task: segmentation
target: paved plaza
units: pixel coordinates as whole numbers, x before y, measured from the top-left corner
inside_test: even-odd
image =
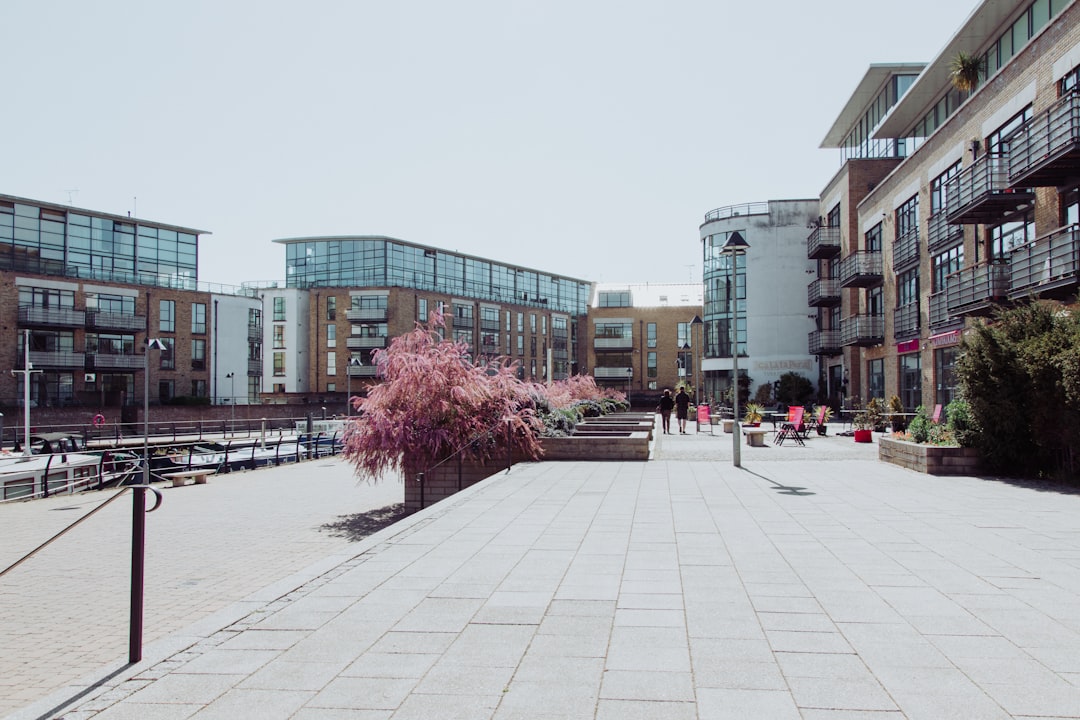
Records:
[[[1080,717],[1080,497],[999,480],[926,476],[877,462],[875,448],[830,435],[797,446],[742,448],[742,469],[731,466],[731,435],[696,433],[658,436],[650,463],[525,463],[366,537],[346,516],[362,517],[364,489],[402,491],[399,484],[359,485],[334,460],[214,479],[209,485],[166,490],[175,519],[148,516],[148,643],[141,664],[125,666],[125,642],[98,666],[78,675],[65,673],[107,635],[93,621],[108,593],[124,634],[127,608],[123,567],[108,569],[112,591],[98,590],[97,554],[116,549],[123,566],[130,502],[104,531],[98,522],[77,539],[88,551],[28,562],[14,589],[2,578],[5,673],[17,672],[27,655],[45,654],[61,683],[15,710],[12,718],[195,718],[603,720],[792,718],[854,720]],[[7,540],[13,532],[20,548],[34,524],[68,513],[38,502],[0,508]],[[49,612],[36,607],[58,594],[60,636],[40,637]],[[307,483],[301,496],[257,483],[263,472],[282,473],[282,488]],[[9,616],[28,617],[15,653],[8,650]],[[354,528],[337,537],[327,527]],[[184,596],[188,582],[202,594]]]

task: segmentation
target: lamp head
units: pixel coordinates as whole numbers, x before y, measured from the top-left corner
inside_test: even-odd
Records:
[[[749,245],[738,231],[734,231],[728,238],[722,249],[723,252],[732,254],[746,251],[749,247]]]

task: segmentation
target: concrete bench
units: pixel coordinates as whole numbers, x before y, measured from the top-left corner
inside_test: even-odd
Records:
[[[747,440],[747,444],[752,447],[764,447],[764,437],[769,430],[758,428],[743,428],[743,433]]]
[[[194,470],[163,473],[160,476],[171,481],[171,487],[180,487],[185,485],[188,479],[193,479],[195,484],[206,484],[210,475],[215,474],[214,470],[207,469],[203,470]]]

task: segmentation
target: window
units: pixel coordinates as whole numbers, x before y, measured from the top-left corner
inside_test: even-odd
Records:
[[[537,331],[537,318],[536,314],[532,313],[531,312],[530,316],[530,333],[535,334]]]
[[[326,357],[326,376],[336,376],[336,351],[328,351]]]
[[[193,370],[206,370],[206,339],[191,339],[191,366]]]
[[[517,332],[524,332],[524,314],[518,311],[516,320],[517,320],[516,324]]]
[[[175,302],[172,300],[159,300],[159,332],[175,332]]]
[[[336,324],[328,324],[326,327],[326,337],[327,347],[336,347]]]
[[[204,379],[193,379],[191,382],[191,396],[200,398],[207,397],[207,381]]]
[[[655,322],[651,322],[646,324],[647,342],[647,347],[652,348],[657,347],[657,326]]]
[[[248,326],[252,328],[257,328],[261,329],[262,325],[262,313],[261,309],[255,308],[249,308],[248,313]]]
[[[275,297],[273,300],[273,320],[276,321],[282,322],[286,320],[286,303],[284,297]]]
[[[1011,135],[1032,117],[1032,110],[1030,104],[989,135],[986,141],[986,152],[991,155],[1002,156],[1007,156],[1009,152],[1009,145],[1007,139]]]
[[[692,339],[691,324],[688,322],[681,322],[677,324],[677,347],[681,349],[692,347]]]
[[[547,335],[547,315],[541,317],[541,335]]]
[[[94,293],[88,293],[86,296],[86,310],[91,311],[129,315],[135,315],[135,298],[130,296],[124,296]]]
[[[19,307],[29,307],[56,309],[74,309],[74,292],[69,290],[62,290],[28,287],[19,287]]]
[[[520,335],[516,335],[517,343],[517,355],[522,356],[524,355],[524,336]]]
[[[598,338],[632,338],[632,326],[630,323],[612,322],[597,322],[595,325],[595,336]]]
[[[530,348],[529,352],[530,356],[535,356],[537,353],[537,340],[536,336],[530,336]]]
[[[191,330],[192,334],[206,334],[207,329],[206,326],[207,319],[206,315],[207,307],[205,303],[193,303],[192,307]]]
[[[900,398],[906,411],[911,412],[918,406],[922,404],[921,399],[921,356],[919,352],[902,355],[899,358],[900,386]]]
[[[919,219],[918,206],[918,195],[916,194],[907,200],[899,207],[895,210],[896,232],[896,238],[898,239],[907,235],[913,232],[917,232]]]
[[[273,325],[273,348],[278,349],[285,347],[285,341],[284,337],[285,327],[282,325]]]
[[[943,173],[936,177],[931,181],[930,194],[930,211],[931,217],[946,209],[948,205],[948,199],[946,193],[946,189],[947,183],[959,174],[961,170],[961,163],[958,161]]]
[[[620,291],[618,292],[602,292],[598,293],[598,307],[631,307],[630,294],[628,291]]]
[[[876,398],[884,400],[885,394],[884,359],[869,360],[867,366],[868,388],[868,395],[867,399]]]
[[[164,345],[164,349],[159,351],[160,359],[160,369],[167,370],[175,370],[176,366],[175,361],[175,338],[159,338],[160,342]]]
[[[1007,260],[1014,249],[1035,238],[1035,224],[1032,210],[1028,210],[1020,215],[1019,219],[988,228],[990,260]]]
[[[428,322],[428,302],[426,298],[417,298],[417,320],[421,322]]]
[[[328,296],[326,299],[326,321],[336,321],[336,302],[337,298],[334,296]]]
[[[958,351],[956,345],[951,347],[937,348],[934,352],[935,374],[935,402],[944,406],[951,402],[955,399],[957,382],[955,369]]]
[[[108,333],[86,333],[86,352],[92,354],[121,355],[134,355],[135,335]]]
[[[881,252],[882,248],[882,223],[877,223],[864,234],[864,249],[869,252]]]
[[[655,378],[658,376],[657,363],[657,352],[647,352],[647,378]]]
[[[285,353],[281,352],[273,352],[273,375],[276,377],[284,376],[286,371],[285,364]],[[282,391],[284,391],[284,386],[282,386]]]
[[[883,287],[878,286],[867,291],[867,314],[876,317],[883,317],[884,312]]]
[[[932,292],[940,292],[946,289],[948,276],[962,269],[964,257],[963,245],[959,245],[933,257],[933,263]]]
[[[354,295],[351,299],[351,309],[380,310],[386,310],[388,306],[388,295]]]
[[[159,380],[158,387],[158,392],[159,402],[165,403],[171,400],[175,397],[175,381],[170,379],[168,380]]]
[[[281,383],[274,383],[272,393],[283,393],[287,390],[285,384]]]
[[[897,276],[897,307],[903,307],[910,304],[917,303],[919,298],[919,276],[918,269],[912,269]]]

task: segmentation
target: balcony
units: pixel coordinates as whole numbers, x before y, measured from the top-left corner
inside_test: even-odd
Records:
[[[363,365],[351,365],[347,367],[347,375],[354,378],[358,377],[367,378],[376,377],[377,373],[377,365],[369,364]]]
[[[596,367],[593,371],[594,377],[598,379],[617,379],[625,381],[631,377],[632,369],[628,367]]]
[[[808,305],[812,307],[829,307],[838,305],[841,301],[840,289],[838,282],[835,278],[821,278],[810,283],[808,287]]]
[[[841,326],[841,336],[840,341],[842,346],[871,346],[884,344],[884,316],[860,314],[843,319]]]
[[[945,210],[940,210],[928,219],[927,242],[928,250],[932,253],[948,248],[962,241],[963,237],[963,227],[960,225],[948,224]]]
[[[1034,202],[1034,194],[1029,188],[1013,188],[1009,179],[1009,155],[988,154],[981,157],[946,183],[945,192],[949,202],[946,211],[947,222],[955,224],[971,224],[996,223],[1008,214]]]
[[[263,364],[261,359],[247,359],[247,377],[260,377],[263,373]]]
[[[1062,299],[1075,293],[1078,285],[1078,272],[1080,268],[1080,226],[1072,225],[1055,231],[1013,250],[1011,257],[1011,285],[1008,297],[1015,298],[1031,294],[1046,298]]]
[[[23,326],[43,326],[84,327],[86,312],[69,308],[60,308],[29,306],[19,306],[18,311],[18,325]]]
[[[633,335],[622,337],[598,337],[594,338],[594,348],[607,350],[618,349],[632,349],[634,345],[633,340]]]
[[[87,311],[85,327],[96,330],[113,330],[133,332],[145,331],[147,327],[146,317],[144,316],[123,313]]]
[[[475,325],[473,317],[464,317],[454,316],[452,324],[453,327],[459,329],[473,329]]]
[[[351,322],[384,322],[388,320],[388,310],[384,308],[383,309],[375,308],[350,308],[345,311],[346,319]]]
[[[808,338],[809,355],[838,355],[842,350],[842,346],[840,342],[840,331],[831,329],[826,330],[818,330],[810,332]]]
[[[346,348],[350,350],[356,350],[382,348],[386,347],[388,338],[384,336],[350,336],[346,338]]]
[[[85,366],[85,354],[71,351],[38,351],[30,350],[29,359],[32,366],[35,370],[56,369],[72,369],[83,370]],[[16,360],[16,367],[23,370],[24,353],[20,348]]]
[[[481,319],[480,324],[480,328],[482,332],[499,332],[501,328],[500,323],[498,319],[490,320],[492,319]]]
[[[261,325],[248,325],[247,332],[247,338],[249,342],[261,342],[263,337],[263,329]]]
[[[921,316],[919,302],[912,302],[895,309],[893,319],[894,339],[898,339],[908,338],[918,335],[921,327]]]
[[[103,370],[142,370],[144,366],[144,358],[141,354],[97,353],[86,353],[85,358],[84,369],[88,371]]]
[[[838,279],[840,289],[856,287],[862,288],[880,285],[883,281],[883,266],[880,252],[858,251],[849,255],[842,260],[839,268]]]
[[[947,280],[947,311],[956,317],[972,315],[989,315],[1002,302],[1006,299],[1009,289],[1009,276],[1010,272],[1008,262],[976,265],[959,271],[949,276]]]
[[[812,259],[830,259],[839,255],[841,251],[841,235],[839,227],[816,227],[808,238],[807,243],[807,258]]]
[[[947,299],[947,289],[942,291],[929,295],[929,327],[936,329],[956,325],[962,322],[962,318],[954,315],[949,311]]]
[[[1060,186],[1080,174],[1080,94],[1074,91],[1063,97],[1046,111],[1031,119],[1009,138],[1010,149],[1009,160],[1009,182],[1015,186],[1020,185],[1030,187]]]
[[[919,238],[918,225],[912,228],[897,238],[893,247],[893,268],[895,272],[917,263],[919,256]]]

